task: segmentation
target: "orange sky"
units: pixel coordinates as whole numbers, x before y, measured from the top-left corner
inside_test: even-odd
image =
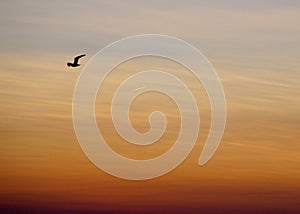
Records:
[[[0,210],[7,211],[84,211],[171,212],[270,212],[299,212],[300,186],[300,133],[299,129],[300,83],[299,68],[300,32],[294,21],[299,18],[299,5],[282,7],[279,2],[272,7],[258,4],[236,5],[232,1],[229,8],[222,3],[202,6],[197,3],[188,2],[182,10],[169,3],[160,6],[149,5],[141,11],[142,6],[138,4],[131,8],[123,3],[102,3],[106,9],[99,9],[101,4],[93,2],[86,4],[75,2],[71,9],[82,8],[84,22],[79,23],[83,30],[74,29],[74,36],[69,32],[74,26],[71,21],[77,18],[68,11],[62,12],[67,5],[57,6],[57,2],[41,5],[33,1],[28,3],[28,9],[22,8],[22,4],[14,8],[15,1],[11,3],[2,3],[1,28],[0,73],[0,146]],[[65,62],[81,51],[86,51],[88,56],[82,60],[83,65],[97,51],[109,43],[126,36],[145,32],[167,34],[182,38],[199,48],[211,61],[220,77],[225,91],[228,111],[226,128],[221,145],[211,160],[204,166],[200,167],[197,162],[208,133],[210,114],[209,103],[204,90],[191,77],[188,71],[173,62],[145,57],[128,61],[115,69],[99,93],[96,104],[96,118],[107,126],[99,128],[112,148],[121,154],[133,158],[144,159],[158,155],[166,151],[177,137],[180,119],[175,105],[166,97],[154,93],[141,96],[133,103],[131,117],[134,127],[141,132],[150,128],[146,122],[150,111],[158,109],[166,113],[168,121],[167,131],[161,140],[153,145],[141,148],[128,144],[116,134],[109,116],[109,103],[114,89],[122,79],[137,71],[147,68],[163,69],[178,75],[188,83],[196,99],[201,117],[201,129],[196,145],[187,159],[175,170],[159,178],[145,181],[130,181],[119,179],[105,173],[92,164],[82,151],[74,133],[72,121],[72,103],[73,89],[82,68],[70,70],[65,66]],[[115,10],[123,6],[124,10],[118,14]],[[149,14],[157,16],[150,20]],[[52,15],[57,7],[57,16]],[[131,24],[125,29],[126,22]],[[106,29],[97,28],[98,24]],[[164,105],[157,103],[158,98]],[[177,19],[177,25],[171,21]],[[182,20],[178,14],[182,13]]]

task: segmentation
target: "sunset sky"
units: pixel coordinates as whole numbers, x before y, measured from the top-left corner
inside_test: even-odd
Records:
[[[0,193],[0,211],[17,212],[27,210],[37,212],[71,211],[84,212],[180,212],[227,213],[300,212],[300,66],[300,2],[291,0],[241,1],[234,0],[224,1],[113,1],[21,1],[9,0],[0,2]],[[185,40],[200,50],[213,65],[223,84],[227,105],[227,124],[221,144],[214,156],[205,166],[198,166],[198,160],[210,128],[210,104],[204,89],[192,77],[188,70],[174,62],[153,57],[142,57],[123,63],[114,69],[99,92],[96,102],[96,115],[100,130],[113,150],[127,157],[138,159],[147,159],[165,153],[176,140],[180,126],[180,116],[175,104],[166,96],[152,92],[141,96],[133,103],[130,114],[133,125],[138,131],[145,132],[150,128],[147,119],[151,111],[158,110],[166,113],[168,124],[165,135],[155,144],[145,147],[134,146],[123,140],[114,129],[110,115],[110,104],[114,91],[123,79],[138,71],[153,69],[165,70],[179,76],[184,81],[188,83],[196,99],[201,117],[201,128],[197,142],[188,158],[176,169],[161,177],[144,181],[129,181],[114,177],[97,168],[86,156],[77,141],[72,122],[72,102],[73,90],[82,68],[68,68],[65,63],[80,53],[88,54],[80,61],[83,65],[103,47],[124,37],[149,33],[169,35]]]

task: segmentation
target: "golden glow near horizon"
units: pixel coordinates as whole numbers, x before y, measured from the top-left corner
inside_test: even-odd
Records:
[[[300,6],[287,1],[286,6],[277,1],[266,6],[257,1],[243,4],[232,1],[226,5],[222,3],[208,3],[204,5],[195,2],[179,3],[147,3],[145,8],[140,2],[133,1],[129,3],[89,2],[62,3],[58,2],[41,3],[33,1],[11,1],[1,3],[0,68],[0,143],[0,208],[27,208],[109,211],[117,210],[124,211],[159,211],[163,209],[177,211],[192,210],[256,210],[260,211],[289,210],[299,211],[300,185],[300,146],[299,141],[300,69],[300,30],[296,23],[300,18]],[[198,166],[198,159],[207,136],[210,125],[210,107],[206,93],[185,68],[171,61],[147,57],[131,60],[118,66],[109,77],[99,92],[96,102],[96,120],[106,125],[99,128],[113,149],[123,155],[138,159],[147,159],[163,153],[171,147],[178,134],[180,119],[176,105],[168,98],[160,94],[150,93],[138,97],[132,105],[130,116],[134,127],[143,133],[149,129],[148,118],[150,112],[157,109],[166,113],[168,125],[165,135],[154,145],[143,147],[133,146],[116,134],[111,119],[109,106],[113,92],[120,82],[131,74],[146,68],[165,70],[179,76],[188,83],[196,98],[201,118],[201,130],[196,144],[189,157],[175,170],[159,178],[147,181],[135,182],[114,178],[95,167],[84,154],[77,141],[72,125],[72,102],[73,90],[82,67],[70,70],[65,63],[78,53],[86,52],[87,56],[82,61],[83,66],[102,47],[123,37],[143,33],[155,33],[171,35],[185,40],[199,48],[213,64],[221,79],[226,96],[227,106],[227,125],[221,145],[212,159],[203,167]]]

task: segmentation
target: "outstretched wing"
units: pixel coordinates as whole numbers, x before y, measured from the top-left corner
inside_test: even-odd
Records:
[[[74,58],[74,64],[78,64],[79,59],[82,57],[87,56],[84,54],[77,56]]]

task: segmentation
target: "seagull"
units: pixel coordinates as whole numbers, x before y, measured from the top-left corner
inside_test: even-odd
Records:
[[[74,62],[70,63],[72,62],[68,62],[67,65],[69,67],[77,67],[81,65],[79,64],[78,63],[79,59],[82,57],[87,56],[84,54],[77,56],[74,58]]]

